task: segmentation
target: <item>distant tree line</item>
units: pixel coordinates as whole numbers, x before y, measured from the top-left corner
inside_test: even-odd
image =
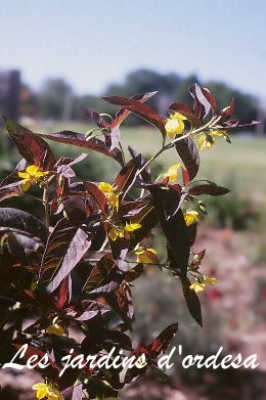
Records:
[[[128,74],[122,84],[110,84],[102,95],[117,95],[127,97],[140,93],[154,91],[159,93],[149,100],[149,105],[163,116],[166,116],[168,106],[173,102],[178,101],[187,103],[192,105],[192,99],[189,94],[188,89],[193,83],[197,83],[202,86],[207,87],[214,95],[218,102],[219,108],[229,104],[231,99],[234,98],[236,103],[235,108],[234,117],[243,121],[249,121],[257,118],[258,108],[258,104],[257,99],[253,96],[242,92],[231,87],[225,83],[211,81],[201,82],[195,74],[184,78],[175,73],[164,74],[148,69],[139,69]],[[94,96],[90,95],[80,96],[76,95],[69,84],[62,78],[48,79],[45,83],[40,93],[35,93],[26,85],[22,85],[21,96],[21,115],[32,117],[37,117],[46,120],[77,120],[83,118],[79,107],[88,107],[93,109],[99,113],[104,112],[113,115],[118,110],[108,103],[102,100],[100,96]],[[137,117],[133,116],[127,120],[127,124],[136,125],[142,123]]]

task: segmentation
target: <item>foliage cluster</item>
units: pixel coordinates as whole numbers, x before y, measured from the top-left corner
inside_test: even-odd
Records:
[[[86,135],[70,131],[62,131],[49,134],[35,133],[4,117],[5,126],[22,159],[11,174],[4,178],[0,185],[0,201],[21,197],[34,199],[39,205],[39,211],[34,215],[19,207],[0,207],[0,305],[1,309],[0,362],[2,366],[10,360],[22,346],[27,345],[20,361],[33,362],[33,357],[48,358],[48,367],[35,366],[45,381],[34,385],[37,398],[79,400],[83,398],[96,399],[118,398],[120,389],[145,373],[148,368],[158,369],[158,360],[167,349],[178,328],[178,322],[171,323],[152,342],[133,345],[130,335],[134,328],[134,307],[131,294],[131,285],[137,285],[139,277],[145,275],[147,268],[167,269],[182,286],[185,302],[192,317],[202,326],[201,306],[197,294],[203,291],[207,283],[216,284],[216,279],[201,273],[201,264],[205,253],[204,249],[195,255],[192,250],[201,214],[206,211],[200,195],[218,196],[226,194],[229,190],[209,180],[195,180],[200,166],[199,147],[211,148],[221,137],[230,142],[228,130],[245,126],[232,118],[234,101],[220,112],[217,108],[215,97],[206,89],[194,83],[188,90],[193,99],[193,109],[181,102],[171,103],[169,119],[163,117],[145,103],[156,93],[139,94],[131,98],[112,96],[104,99],[120,108],[112,121],[88,108],[83,108],[83,114],[98,127]],[[63,156],[57,160],[46,140],[59,142],[103,154],[117,162],[122,167],[112,183],[91,181],[88,170],[88,178],[80,180],[71,168],[85,158],[83,153],[75,159]],[[120,138],[120,126],[131,111],[156,128],[160,132],[162,144],[158,152],[147,159],[129,146],[130,159],[126,160]],[[75,368],[68,368],[63,375],[65,356],[73,356],[79,360],[91,356],[99,357],[112,354],[112,359],[133,357],[143,368],[111,368],[79,362]],[[152,166],[157,157],[170,149],[175,149],[179,162],[160,174],[156,179],[152,178]],[[153,244],[153,233],[160,226],[166,245],[166,254],[159,258]],[[31,323],[25,327],[24,320],[30,317]],[[104,139],[97,138],[99,130]]]
[[[98,110],[98,112],[113,113],[115,108],[110,104],[104,104],[99,97],[90,94],[81,96],[76,95],[70,85],[64,80],[60,78],[48,79],[39,93],[34,93],[26,86],[22,87],[21,104],[21,114],[34,117],[38,116],[45,120],[76,119],[82,117],[78,111],[79,106],[89,107]],[[147,69],[139,69],[132,72],[127,75],[124,82],[120,84],[110,84],[104,92],[108,95],[116,95],[128,97],[135,93],[143,93],[157,90],[160,94],[150,99],[150,106],[161,115],[166,116],[165,112],[168,104],[177,98],[188,105],[192,106],[192,100],[187,90],[187,88],[197,81],[198,85],[203,86],[203,82],[195,75],[183,77],[176,73],[163,74],[153,70]],[[249,121],[256,118],[257,112],[257,103],[255,98],[250,95],[241,92],[224,83],[216,82],[204,82],[204,86],[207,86],[215,96],[218,106],[222,107],[230,103],[231,98],[235,99],[236,104],[234,112],[235,117],[243,121]],[[144,121],[130,115],[125,122],[125,124],[132,125],[138,125]]]

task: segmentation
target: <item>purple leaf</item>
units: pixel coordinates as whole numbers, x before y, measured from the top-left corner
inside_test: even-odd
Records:
[[[52,140],[57,142],[69,144],[80,147],[92,150],[103,154],[112,158],[122,165],[123,165],[123,158],[120,150],[116,148],[112,150],[108,149],[103,141],[95,138],[93,138],[86,140],[85,136],[82,134],[70,131],[63,131],[50,134],[37,134],[45,139]]]
[[[165,129],[165,119],[163,118],[152,109],[148,106],[140,101],[136,100],[132,98],[127,98],[116,96],[112,96],[108,97],[104,97],[103,99],[111,103],[111,104],[118,105],[131,111],[160,130],[163,136],[166,134]]]
[[[123,121],[130,113],[130,111],[124,108],[121,108],[117,113],[112,123],[112,128],[120,126],[120,125]],[[140,101],[142,103],[146,101],[156,94],[158,92],[154,91],[156,92],[150,92],[138,94],[131,97],[131,99]],[[109,101],[107,96],[106,100]]]
[[[114,185],[117,189],[117,193],[122,192],[122,200],[123,200],[135,181],[136,175],[138,171],[138,166],[140,162],[140,155],[128,162],[121,170],[116,177],[114,183]]]
[[[160,356],[166,351],[170,344],[176,333],[178,328],[178,324],[177,323],[173,323],[163,330],[153,342],[149,345],[147,349],[149,353],[148,357],[152,358],[150,359],[155,359]]]
[[[98,127],[103,128],[108,128],[109,126],[109,124],[105,121],[103,117],[102,117],[96,112],[89,108],[81,107],[79,107],[82,112],[91,122],[95,123]]]
[[[203,185],[198,185],[193,187],[189,189],[188,193],[195,196],[199,195],[206,194],[213,196],[217,196],[224,195],[230,192],[230,190],[224,187],[219,186],[215,184],[201,184]]]
[[[118,267],[118,266],[114,260],[112,254],[108,253],[108,254],[104,255],[98,263],[94,267],[86,284],[85,289],[93,293],[105,293],[113,291],[119,286],[123,279],[125,275],[125,271]]]
[[[31,165],[36,165],[47,171],[53,170],[53,168],[56,162],[55,157],[52,151],[46,142],[41,137],[18,124],[8,118],[4,117],[5,125],[11,139],[17,148],[19,152],[26,161]]]
[[[103,214],[106,215],[108,211],[107,199],[106,198],[102,191],[94,184],[91,182],[87,181],[83,181],[84,186],[89,195],[91,196],[99,207]]]
[[[199,154],[197,147],[191,138],[185,138],[176,142],[175,143],[175,147],[180,157],[183,162],[185,167],[188,174],[189,180],[190,182],[197,175],[200,163],[200,159]]]
[[[89,300],[84,300],[80,303],[74,303],[74,305],[68,308],[65,308],[64,311],[67,316],[73,318],[78,321],[87,321],[95,317],[100,314],[102,314],[110,311],[101,304],[95,301]]]
[[[57,261],[57,269],[56,274],[51,281],[47,287],[48,292],[53,292],[68,275],[81,259],[86,252],[89,248],[91,244],[91,240],[88,239],[88,236],[82,229],[78,228],[75,233],[72,237],[70,242],[64,242],[65,247],[61,245],[61,256],[59,261],[57,256],[53,261]],[[42,268],[47,271],[47,266],[46,262],[47,252],[45,253],[42,264]],[[61,233],[57,231],[57,235]],[[51,258],[49,261],[51,262]]]
[[[187,104],[179,102],[177,102],[172,104],[171,104],[169,108],[172,111],[178,112],[179,113],[186,117],[191,123],[193,126],[197,127],[201,125],[201,120],[195,117],[195,116],[192,111]]]
[[[132,157],[139,162],[138,168],[140,169],[146,164],[146,160],[145,159],[142,155],[143,154],[139,153],[133,149],[129,146],[128,149]],[[152,179],[151,178],[151,173],[150,166],[148,166],[141,172],[140,176],[143,180],[146,183],[150,183]]]
[[[165,199],[165,212],[166,218],[167,220],[172,217],[174,216],[181,206],[186,197],[187,197],[188,193],[181,193],[181,189],[179,185],[176,185],[178,184],[170,186],[170,187],[166,194]]]
[[[187,268],[190,251],[190,241],[188,229],[184,219],[183,214],[180,208],[178,210],[172,218],[168,219],[166,218],[165,201],[166,195],[166,191],[157,186],[149,186],[148,188],[151,192],[154,202],[155,209],[157,214],[164,233],[169,245],[169,251],[171,254],[171,268],[176,269],[180,269],[182,274],[186,275]]]
[[[48,234],[48,231],[43,223],[33,215],[19,209],[5,207],[0,209],[0,226],[6,228],[17,231],[22,231],[24,235],[35,236],[39,238],[44,242],[46,242]]]
[[[83,391],[82,384],[77,384],[79,385],[69,387],[60,392],[63,396],[64,400],[82,400],[83,396]]]
[[[140,211],[132,216],[130,219],[130,223],[138,223],[142,225],[139,229],[135,230],[130,242],[130,249],[132,249],[142,240],[147,236],[150,234],[152,228],[155,227],[158,222],[158,217],[153,204],[152,204],[150,200],[146,207],[140,209]]]
[[[127,273],[125,277],[126,282],[131,282],[135,280],[141,276],[144,270],[143,264],[141,263],[140,263],[135,266],[135,267],[130,269]]]
[[[191,282],[189,280],[186,276],[180,275],[179,277],[181,281],[184,297],[189,311],[191,315],[200,326],[202,326],[202,320],[201,305],[197,295],[194,290],[190,289]]]
[[[189,91],[194,100],[194,113],[195,117],[201,120],[206,117],[213,106],[213,104],[216,104],[214,99],[212,95],[203,88],[202,88],[197,84],[193,84],[189,89]]]
[[[105,296],[106,300],[113,310],[117,313],[128,328],[129,329],[131,329],[131,326],[134,319],[134,309],[132,301],[131,293],[130,289],[128,285],[124,285],[122,284],[117,290],[111,293],[109,293]]]
[[[61,265],[64,265],[65,271],[74,267],[86,251],[87,247],[90,245],[86,234],[77,226],[72,226],[68,220],[63,218],[57,222],[51,234],[49,235],[43,256],[39,273],[39,277],[44,280],[50,279]],[[56,288],[67,275],[62,271],[60,278],[56,277],[58,282]],[[69,262],[69,267],[67,264]]]
[[[14,183],[16,184],[13,184],[9,187],[0,188],[0,202],[7,199],[13,197],[18,196],[20,195],[19,191],[16,186],[18,186],[18,184]]]

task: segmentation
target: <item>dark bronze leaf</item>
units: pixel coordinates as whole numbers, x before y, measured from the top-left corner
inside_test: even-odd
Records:
[[[85,136],[82,134],[70,131],[63,131],[50,134],[37,134],[45,139],[53,140],[57,142],[69,144],[80,147],[92,150],[103,154],[112,158],[122,165],[123,165],[123,159],[121,151],[117,147],[111,150],[107,147],[103,141],[95,138],[93,138],[86,140]]]
[[[215,184],[201,184],[203,185],[198,185],[193,187],[189,189],[188,193],[195,196],[199,195],[206,194],[213,196],[217,196],[224,195],[230,192],[230,190],[224,187],[219,186]]]
[[[148,187],[151,192],[154,202],[155,209],[157,214],[164,233],[168,242],[170,251],[172,255],[172,268],[179,269],[182,273],[182,274],[186,275],[187,268],[190,251],[190,240],[188,228],[185,222],[182,211],[180,207],[173,217],[168,219],[166,218],[167,212],[165,205],[166,191],[159,187],[153,186]]]
[[[46,242],[48,235],[48,231],[44,224],[38,219],[33,215],[21,210],[13,208],[5,207],[0,209],[0,228],[7,228],[16,231],[21,232],[26,235],[35,236],[39,238],[44,242]]]
[[[179,277],[181,281],[184,297],[189,311],[191,315],[197,323],[201,326],[202,326],[202,320],[201,305],[197,295],[194,290],[191,290],[190,287],[191,283],[187,277],[188,276],[184,276],[180,275]]]
[[[52,151],[46,142],[41,137],[9,119],[4,117],[4,120],[6,128],[12,141],[15,145],[22,156],[30,165],[34,165],[38,166],[44,170],[49,171],[53,170],[56,160],[54,155]]]
[[[158,114],[152,109],[148,106],[140,101],[131,98],[127,98],[116,96],[111,96],[107,97],[103,97],[103,99],[111,103],[111,104],[118,105],[131,111],[143,119],[159,129],[163,136],[167,135],[166,134],[165,129],[165,123],[166,123],[165,119]]]
[[[175,143],[175,147],[180,157],[183,162],[185,167],[188,174],[189,180],[190,182],[197,175],[200,163],[200,159],[198,150],[193,140],[188,137],[183,139],[176,142]],[[185,184],[189,182],[184,182]]]

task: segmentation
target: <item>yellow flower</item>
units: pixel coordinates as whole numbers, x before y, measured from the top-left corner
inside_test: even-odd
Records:
[[[55,323],[57,324],[54,324],[48,327],[46,330],[49,334],[53,334],[57,336],[60,336],[64,334],[65,332],[64,327],[63,329],[62,325]]]
[[[196,211],[188,211],[184,214],[184,218],[187,226],[189,226],[193,223],[195,222],[199,222],[198,212]]]
[[[127,224],[124,229],[127,232],[131,232],[142,227],[142,225],[138,223],[134,223],[130,224]]]
[[[63,398],[59,391],[53,388],[51,384],[47,384],[42,382],[38,383],[37,383],[32,386],[32,389],[37,391],[36,394],[36,398],[40,400],[45,398],[46,396],[48,400],[63,400]]]
[[[181,164],[179,163],[170,167],[165,173],[161,174],[164,178],[169,178],[169,181],[172,182],[176,181],[178,177],[178,170],[181,166]]]
[[[218,283],[217,282],[216,278],[214,278],[203,275],[203,277],[201,278],[196,278],[195,282],[192,284],[191,284],[189,288],[197,293],[201,293],[205,289],[206,283],[214,284]]]
[[[128,224],[124,227],[119,227],[113,226],[110,230],[108,234],[110,239],[113,241],[115,241],[118,237],[123,238],[121,237],[126,237],[128,232],[132,232],[136,230],[137,229],[141,228],[142,225],[138,223],[131,223],[133,224]]]
[[[48,174],[49,174],[49,171],[41,171],[38,166],[32,165],[27,167],[25,172],[18,172],[18,176],[22,178],[23,178],[22,186],[22,190],[25,191],[27,191],[32,184],[35,184]]]
[[[107,200],[109,205],[115,210],[118,211],[119,203],[119,193],[117,193],[115,188],[110,184],[105,182],[101,182],[99,185],[99,189],[103,192]]]
[[[213,147],[216,142],[216,137],[219,136],[224,136],[226,139],[227,135],[227,134],[225,130],[221,130],[217,129],[218,130],[212,130],[208,133],[206,133],[202,134],[198,140],[198,144],[199,150],[202,150],[204,148],[209,149]]]
[[[113,241],[115,241],[119,236],[120,238],[124,237],[124,229],[122,228],[117,227],[113,226],[110,230],[108,234],[110,239]]]
[[[185,128],[184,122],[182,122],[188,118],[185,117],[181,114],[177,112],[175,113],[170,115],[170,116],[167,120],[166,124],[165,125],[165,129],[168,136],[172,139],[173,139],[175,135],[179,135],[182,134]]]
[[[151,248],[141,248],[140,250],[136,250],[135,253],[137,256],[137,262],[146,263],[151,263],[155,260],[153,260],[154,256],[156,256],[157,253],[155,249]]]

